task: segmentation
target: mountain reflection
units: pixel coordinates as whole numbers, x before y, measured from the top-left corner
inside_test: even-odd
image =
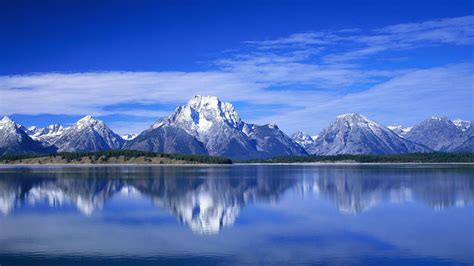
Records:
[[[440,209],[474,203],[474,179],[470,177],[471,169],[450,170],[451,177],[441,174],[443,169],[423,169],[406,171],[402,168],[389,169],[356,167],[351,168],[323,167],[282,167],[251,166],[247,167],[187,167],[136,168],[126,167],[56,168],[32,169],[26,168],[21,170],[5,169],[0,170],[0,212],[5,215],[11,214],[15,208],[26,206],[35,206],[40,202],[52,207],[59,207],[72,203],[82,214],[89,215],[103,208],[110,199],[116,195],[139,195],[152,201],[155,206],[165,209],[197,233],[217,233],[224,227],[233,225],[242,208],[254,202],[277,202],[286,192],[298,194],[332,202],[341,212],[357,214],[367,210],[383,202],[402,203],[409,202],[419,202],[436,209]]]

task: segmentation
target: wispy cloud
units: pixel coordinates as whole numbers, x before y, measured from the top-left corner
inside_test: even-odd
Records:
[[[324,32],[310,32],[298,33],[274,40],[254,41],[245,42],[263,50],[286,49],[298,49],[318,47],[320,49],[342,46],[343,51],[327,54],[324,59],[326,63],[338,62],[364,58],[369,55],[391,50],[404,49],[409,49],[422,46],[446,44],[461,45],[472,45],[474,42],[474,16],[463,16],[465,17],[447,18],[427,21],[419,23],[409,23],[393,25],[381,28],[364,31],[360,29],[352,29],[340,30],[332,32],[328,31]]]
[[[286,37],[281,38],[272,40],[254,41],[245,41],[246,44],[254,45],[260,49],[272,49],[292,47],[292,48],[299,47],[311,46],[316,45],[326,45],[334,43],[341,40],[341,37],[337,35],[325,32],[306,32],[304,33],[298,33],[292,34]]]
[[[0,76],[0,114],[56,114],[77,115],[88,114],[104,116],[118,114],[151,118],[166,115],[167,111],[143,107],[147,105],[160,104],[176,105],[182,104],[194,94],[216,95],[225,100],[244,103],[250,106],[273,106],[274,115],[269,114],[263,115],[247,113],[249,121],[264,122],[275,122],[288,131],[302,129],[315,133],[339,112],[360,112],[385,122],[391,119],[395,122],[409,123],[431,114],[468,114],[472,104],[473,64],[460,62],[444,66],[434,66],[423,69],[396,69],[375,67],[359,61],[385,52],[412,49],[429,46],[455,45],[474,45],[474,16],[434,20],[418,23],[399,24],[371,30],[351,29],[334,31],[297,33],[277,39],[245,42],[244,48],[212,62],[212,70],[189,72],[123,72],[47,73],[7,76]],[[118,127],[122,133],[130,123],[116,121],[112,127]],[[140,121],[135,123],[133,133],[146,122]],[[402,115],[405,121],[394,120]]]
[[[460,45],[472,45],[474,42],[474,16],[468,16],[464,17],[440,19],[418,23],[399,24],[373,30],[364,35],[360,35],[348,36],[345,41],[351,42],[362,45],[362,48],[350,51],[344,53],[328,55],[325,59],[329,62],[335,62],[366,58],[367,56],[387,51],[405,49],[411,49],[423,46],[428,46],[445,44]]]
[[[430,116],[445,115],[454,118],[462,114],[469,115],[463,119],[473,119],[472,112],[474,97],[474,63],[464,63],[411,71],[379,84],[367,90],[349,93],[332,97],[319,97],[315,95],[309,99],[313,100],[313,105],[307,104],[304,108],[279,112],[271,116],[260,118],[257,122],[262,123],[266,121],[277,121],[282,128],[298,128],[314,133],[314,121],[326,125],[341,113],[362,113],[379,122],[387,125],[393,123],[412,125]]]

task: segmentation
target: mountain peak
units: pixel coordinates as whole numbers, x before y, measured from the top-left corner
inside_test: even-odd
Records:
[[[10,117],[6,116],[4,116],[0,121],[0,123],[14,123],[14,122]]]
[[[347,113],[345,114],[341,114],[337,116],[337,119],[340,120],[352,120],[365,121],[369,121],[369,119],[362,115],[355,113]]]
[[[464,132],[465,131],[471,128],[472,125],[474,125],[474,121],[468,121],[460,119],[455,119],[451,121],[455,124],[456,128],[457,127]]]
[[[429,120],[444,121],[448,121],[449,119],[448,117],[444,116],[432,116]]]
[[[328,127],[323,130],[313,145],[308,148],[308,152],[312,154],[324,155],[347,154],[392,154],[412,152],[422,152],[430,150],[405,140],[389,129],[359,114],[344,114],[338,116],[335,122],[331,123]]]
[[[197,107],[204,106],[211,109],[218,108],[218,104],[221,102],[222,102],[219,98],[215,96],[211,96],[195,95],[188,101],[187,105],[193,107]]]
[[[291,139],[305,149],[307,148],[314,143],[314,139],[311,136],[304,132],[300,131],[299,131],[292,134]]]
[[[44,147],[41,143],[34,140],[25,132],[26,128],[20,125],[15,123],[12,119],[5,115],[0,121],[0,156],[10,154],[14,155],[23,154],[44,154],[51,153],[55,152],[55,148],[49,147]]]
[[[59,138],[55,140],[53,144],[62,152],[79,151],[89,151],[110,150],[122,148],[121,147],[124,141],[121,137],[113,132],[103,121],[94,119],[92,116],[88,115],[77,121],[73,126],[66,129],[61,133]]]
[[[193,109],[199,113],[203,113],[205,116],[210,115],[220,117],[222,117],[224,121],[234,126],[239,125],[241,122],[240,116],[238,114],[235,110],[233,105],[231,103],[222,101],[218,97],[214,96],[206,96],[196,95],[189,100],[186,106]]]
[[[76,122],[76,123],[72,126],[78,129],[82,129],[90,127],[96,128],[100,130],[106,127],[105,123],[103,121],[95,119],[91,115],[87,115]]]
[[[336,121],[333,123],[338,124],[343,124],[350,127],[356,126],[363,127],[368,127],[374,129],[380,128],[381,126],[377,123],[373,121],[362,115],[355,113],[349,113],[345,114],[342,114],[337,116]]]
[[[293,138],[311,139],[312,139],[310,135],[302,131],[298,131],[294,133],[290,136]]]
[[[131,133],[126,133],[128,134],[121,135],[122,139],[127,140],[132,140],[138,136],[137,134]]]
[[[400,136],[404,136],[405,135],[410,131],[412,127],[405,127],[401,125],[397,124],[393,124],[386,127],[395,133]]]
[[[181,106],[176,109],[175,113],[168,117],[168,121],[173,124],[177,124],[184,125],[185,130],[189,132],[204,132],[208,130],[212,127],[218,124],[224,123],[234,128],[239,128],[242,126],[242,122],[238,114],[231,103],[222,101],[214,96],[204,96],[198,95],[191,98],[185,106]],[[157,127],[167,123],[165,121],[159,123],[155,123]]]
[[[16,127],[17,125],[10,117],[6,116],[4,116],[0,121],[0,126],[1,128],[12,127]]]
[[[288,155],[307,155],[304,150],[287,136],[274,124],[269,124],[262,126],[244,123],[230,102],[225,102],[214,96],[195,95],[184,105],[180,106],[170,115],[164,119],[160,119],[153,124],[149,130],[142,132],[143,136],[148,136],[153,139],[154,143],[150,141],[144,142],[144,137],[139,137],[129,142],[125,147],[135,149],[146,146],[150,151],[171,149],[173,151],[191,148],[191,152],[200,153],[206,153],[210,155],[227,157],[235,159],[263,158]],[[182,139],[177,139],[177,134]]]
[[[95,119],[90,115],[88,115],[84,117],[77,121],[77,124],[93,124],[99,121]]]
[[[404,137],[413,142],[419,143],[428,147],[435,151],[448,152],[454,151],[466,141],[468,141],[472,136],[469,129],[469,123],[459,123],[459,121],[455,123],[445,116],[438,117],[431,117],[414,126],[412,130]]]

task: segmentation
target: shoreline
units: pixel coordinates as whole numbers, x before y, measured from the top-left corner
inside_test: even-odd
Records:
[[[414,162],[392,163],[388,162],[380,163],[371,163],[349,162],[308,162],[306,163],[244,163],[222,164],[216,164],[198,163],[194,164],[190,163],[152,164],[142,164],[138,163],[132,164],[112,163],[106,164],[108,163],[66,163],[44,164],[0,164],[0,168],[17,167],[42,167],[59,166],[86,167],[107,167],[130,166],[181,166],[191,167],[202,166],[217,166],[221,167],[238,166],[250,166],[254,165],[261,166],[269,166],[273,165],[278,166],[329,166],[333,165],[336,166],[369,165],[438,165],[457,165],[474,166],[474,163],[468,162],[448,162],[426,163]]]

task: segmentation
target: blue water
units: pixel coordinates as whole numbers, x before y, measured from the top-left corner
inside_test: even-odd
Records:
[[[346,264],[381,265],[397,264],[409,265],[458,264],[473,265],[474,258],[474,167],[446,165],[363,165],[294,166],[235,165],[231,166],[175,166],[39,167],[0,167],[0,262],[1,266],[14,265],[234,265]]]

